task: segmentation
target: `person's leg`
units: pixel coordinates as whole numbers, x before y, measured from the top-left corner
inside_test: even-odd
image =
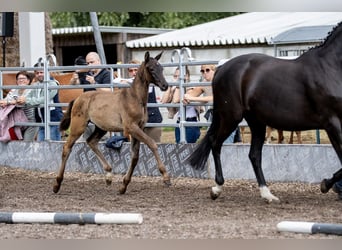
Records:
[[[161,141],[161,134],[162,132],[161,127],[146,127],[145,129],[144,127],[144,132],[150,137],[157,143],[160,143]]]
[[[234,143],[234,139],[236,131],[235,129],[224,142],[223,144],[229,144]]]
[[[187,143],[194,143],[196,142],[200,135],[200,131],[199,127],[186,127],[186,139]]]
[[[61,141],[61,134],[59,130],[59,127],[57,126],[50,126],[50,139],[56,141]]]
[[[176,127],[175,130],[175,139],[176,143],[179,143],[180,141],[180,131],[179,127]]]
[[[39,127],[37,137],[37,141],[44,141],[45,139],[45,128],[43,127]]]
[[[94,124],[90,122],[89,122],[83,134],[83,138],[86,140],[95,130],[95,124]]]
[[[23,140],[26,141],[34,141],[36,136],[39,129],[39,127],[38,127],[31,126],[27,128],[24,133]]]

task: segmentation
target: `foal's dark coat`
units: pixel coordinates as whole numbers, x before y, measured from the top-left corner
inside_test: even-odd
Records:
[[[220,155],[222,143],[237,126],[241,120],[245,118],[252,132],[252,137],[249,155],[259,186],[266,187],[265,181],[261,165],[262,149],[264,142],[266,125],[282,130],[295,131],[317,129],[325,129],[332,144],[341,162],[342,160],[342,133],[341,129],[342,107],[342,25],[340,22],[328,36],[322,44],[308,51],[301,56],[294,60],[283,60],[261,54],[250,54],[239,56],[218,67],[212,83],[214,99],[214,110],[212,123],[206,135],[190,158],[190,164],[196,168],[203,169],[211,149],[213,154],[216,171],[216,176],[215,180],[218,186],[223,185],[224,179],[222,175]],[[331,179],[323,180],[321,186],[321,191],[326,193],[336,181],[342,178],[342,169],[335,173]],[[219,195],[212,195],[213,200]]]

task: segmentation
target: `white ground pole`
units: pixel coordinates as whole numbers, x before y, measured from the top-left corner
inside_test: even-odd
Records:
[[[37,223],[60,224],[140,224],[143,222],[143,218],[141,214],[137,213],[64,213],[42,212],[0,212],[0,223],[23,223],[30,224]]]
[[[283,221],[277,224],[277,230],[281,232],[290,232],[299,233],[316,234],[318,233],[327,234],[342,235],[342,224],[320,223],[310,222],[288,221]]]

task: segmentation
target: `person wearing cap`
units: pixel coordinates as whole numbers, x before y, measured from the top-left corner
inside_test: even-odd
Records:
[[[88,72],[88,69],[78,69],[72,74],[72,78],[70,79],[70,83],[71,85],[82,84],[80,85],[90,84],[90,82],[86,80],[86,76]],[[74,63],[76,67],[77,66],[87,66],[87,64],[86,59],[81,56],[80,56],[76,58]],[[92,90],[93,89],[85,88],[83,90],[84,92]]]
[[[104,68],[95,68],[93,69],[77,70],[75,72],[70,80],[70,84],[92,84],[90,85],[97,84],[108,84],[112,83],[109,70]],[[89,52],[86,57],[84,60],[84,58],[80,56],[75,59],[75,65],[82,66],[82,65],[95,66],[102,65],[100,58],[100,56],[95,52]],[[89,91],[100,90],[107,91],[111,91],[111,89],[109,88],[84,88],[84,92]]]

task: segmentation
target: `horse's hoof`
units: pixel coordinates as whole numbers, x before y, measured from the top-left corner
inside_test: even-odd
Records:
[[[327,180],[325,179],[323,179],[320,185],[320,189],[322,193],[326,193],[330,190],[329,189],[327,186]]]
[[[58,192],[60,188],[60,186],[58,185],[54,185],[53,187],[53,191],[54,193],[58,193]]]
[[[211,191],[210,194],[210,196],[212,200],[216,200],[219,196],[220,195]]]

